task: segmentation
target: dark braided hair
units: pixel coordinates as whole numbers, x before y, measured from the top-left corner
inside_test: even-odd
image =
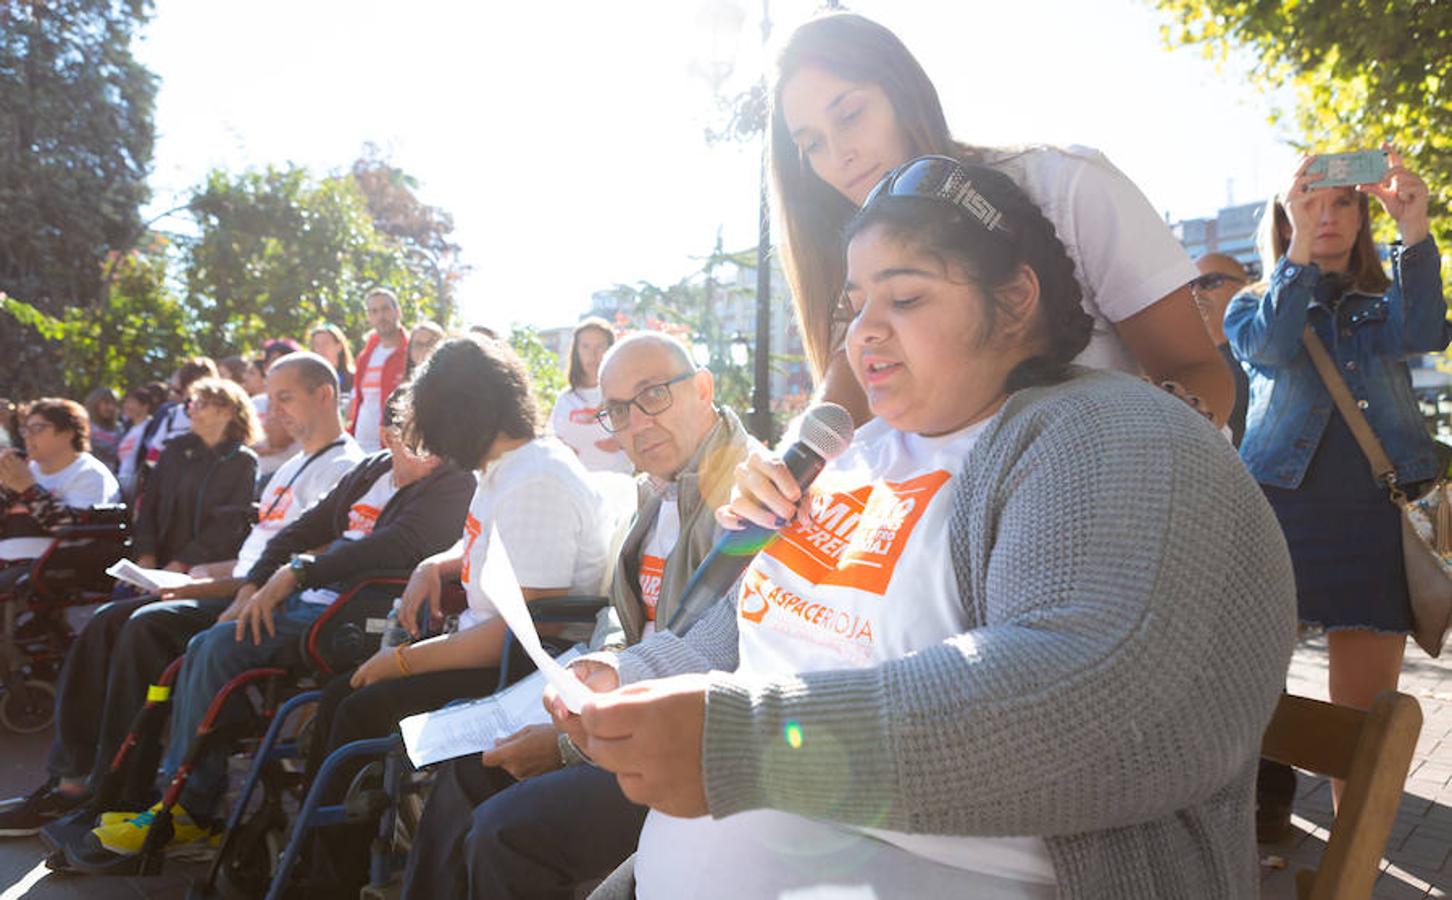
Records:
[[[1044,346],[1041,353],[1020,363],[1008,376],[1004,390],[1011,392],[1027,387],[1057,383],[1068,378],[1068,366],[1089,343],[1094,321],[1083,308],[1083,295],[1071,261],[1051,222],[1009,177],[989,167],[967,164],[960,166],[970,185],[1000,212],[1004,227],[989,229],[981,220],[951,201],[925,197],[883,195],[873,200],[848,223],[843,244],[870,227],[883,227],[891,237],[905,240],[940,260],[959,264],[982,283],[991,302],[997,288],[1012,280],[1025,264],[1037,275],[1040,292],[1037,313],[1030,330]],[[985,343],[995,331],[998,304],[990,302],[985,308],[985,327],[979,341]]]

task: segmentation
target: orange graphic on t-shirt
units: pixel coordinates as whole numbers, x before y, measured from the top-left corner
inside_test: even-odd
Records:
[[[848,586],[880,595],[884,593],[912,531],[938,490],[950,479],[950,473],[939,470],[900,482],[878,482],[846,492],[813,495],[811,526],[803,527],[794,521],[765,552],[812,584]]]
[[[463,561],[460,574],[460,583],[467,586],[470,578],[470,559],[472,548],[482,532],[481,522],[471,512],[466,516],[465,527],[465,542],[463,554]]]
[[[872,620],[869,616],[835,607],[829,604],[803,597],[777,585],[763,572],[751,567],[746,573],[738,603],[740,618],[759,625],[773,606],[807,628],[826,638],[863,647],[870,647],[874,641]]]
[[[371,534],[380,512],[379,508],[363,503],[357,503],[350,508],[348,531],[364,536]]]
[[[364,371],[359,383],[360,388],[376,392],[380,389],[382,382],[383,363],[373,365],[369,365]]]
[[[572,410],[569,412],[568,419],[572,424],[581,425],[589,425],[598,422],[597,418],[598,408],[585,407]]]
[[[641,590],[642,601],[648,621],[656,621],[656,610],[663,578],[665,559],[643,553],[640,563],[639,582]]]
[[[279,522],[283,520],[291,504],[292,498],[292,491],[290,487],[280,487],[274,491],[263,508],[258,524],[262,525],[268,523]]]

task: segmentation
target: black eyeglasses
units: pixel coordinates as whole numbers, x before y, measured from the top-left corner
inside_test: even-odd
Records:
[[[669,380],[646,387],[628,401],[608,401],[596,414],[596,418],[605,429],[613,434],[629,426],[631,406],[638,407],[646,416],[656,416],[669,409],[673,401],[671,386],[691,378],[696,374],[692,369]]]
[[[1191,280],[1189,285],[1193,291],[1208,291],[1217,289],[1226,284],[1239,285],[1247,283],[1247,279],[1232,275],[1221,273],[1208,273]]]
[[[881,197],[887,196],[927,198],[947,202],[959,207],[981,223],[987,231],[1012,235],[1013,231],[1003,220],[1003,213],[982,194],[974,188],[967,172],[958,161],[946,156],[929,155],[913,159],[893,169],[869,193],[863,207],[868,207]]]

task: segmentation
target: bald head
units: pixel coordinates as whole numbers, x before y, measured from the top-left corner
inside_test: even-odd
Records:
[[[671,336],[656,332],[642,332],[625,337],[612,346],[601,363],[599,378],[604,408],[629,404],[628,411],[621,418],[624,423],[614,434],[636,467],[662,480],[673,480],[688,463],[715,423],[713,378],[708,370],[696,368],[684,346]],[[649,415],[640,405],[657,410]]]
[[[1197,259],[1196,265],[1202,275],[1190,283],[1193,297],[1213,342],[1219,345],[1227,342],[1223,327],[1225,311],[1230,301],[1248,282],[1248,274],[1243,265],[1232,257],[1222,253],[1208,253]]]

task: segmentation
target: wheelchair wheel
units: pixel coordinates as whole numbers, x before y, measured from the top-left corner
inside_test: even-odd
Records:
[[[0,694],[0,726],[16,733],[27,734],[42,731],[51,725],[54,717],[55,689],[51,683],[37,679],[30,679],[12,684]]]
[[[260,897],[266,894],[287,841],[287,821],[281,815],[266,811],[258,814],[240,826],[218,871],[216,882],[218,895],[229,900]]]

